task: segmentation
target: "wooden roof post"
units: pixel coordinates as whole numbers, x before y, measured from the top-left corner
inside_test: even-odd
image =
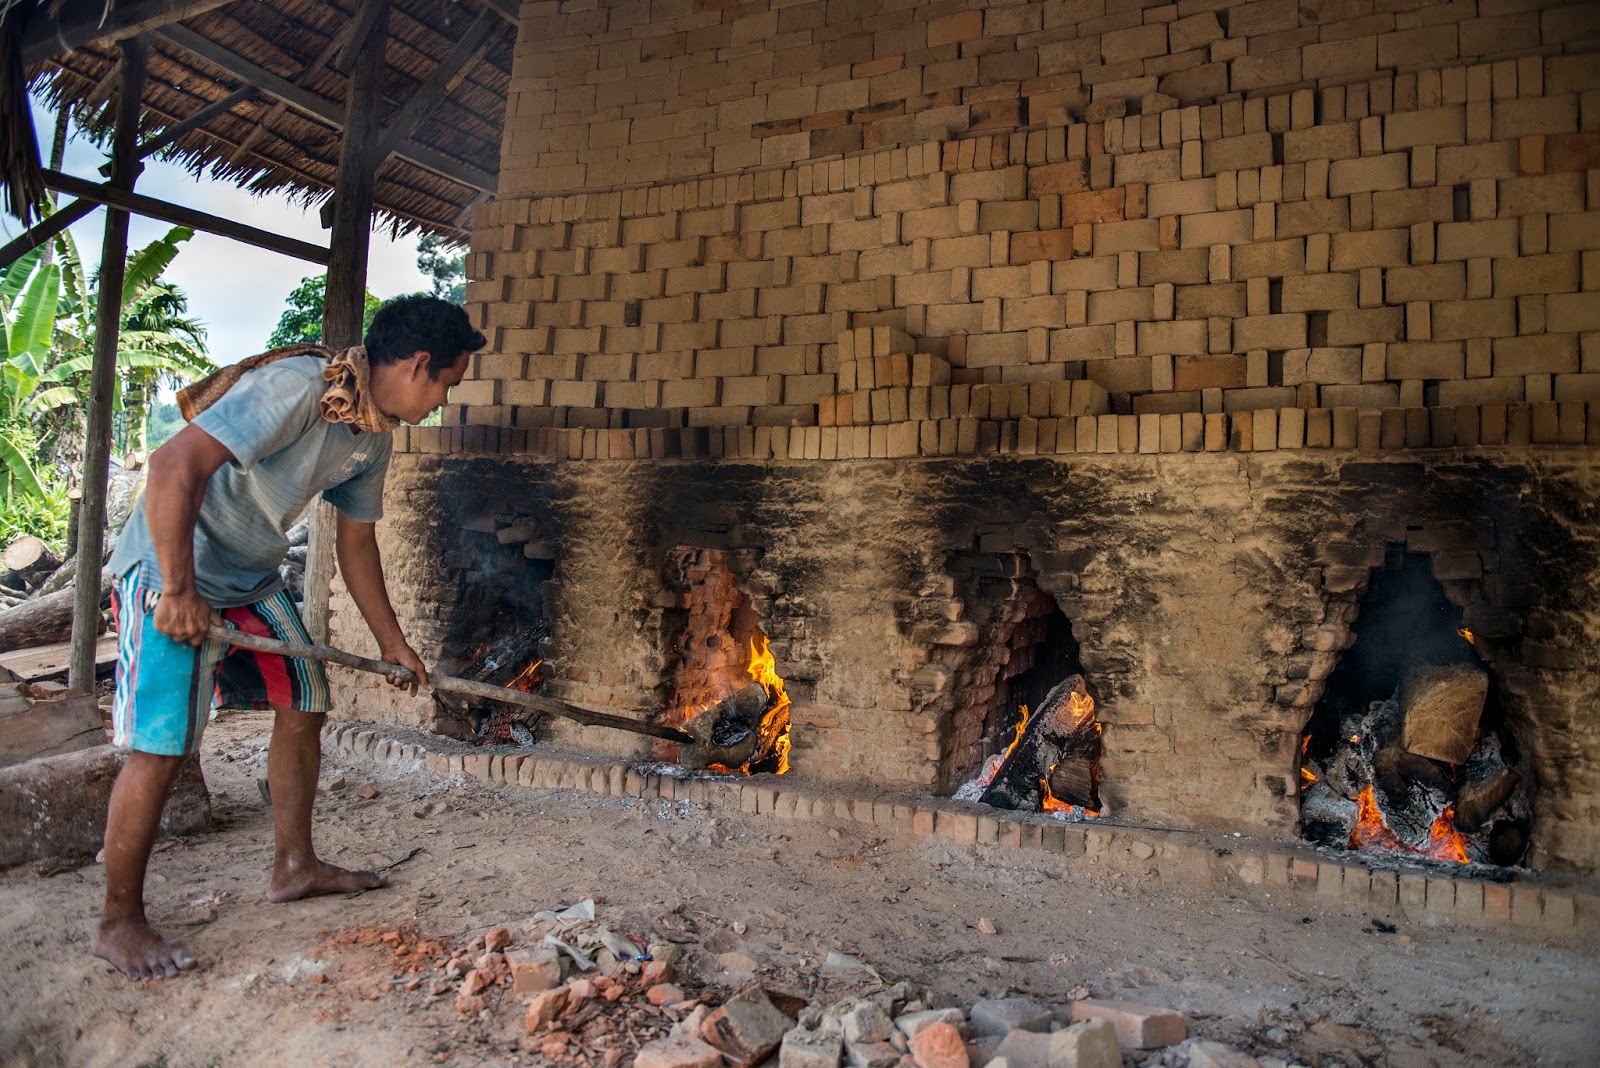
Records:
[[[368,260],[376,171],[382,160],[377,156],[385,53],[388,36],[388,0],[367,0],[355,16],[367,32],[348,44],[351,62],[345,105],[345,116],[335,188],[323,330],[324,344],[335,350],[362,342]],[[328,639],[329,591],[334,568],[335,509],[319,499],[313,511],[305,577],[303,613],[311,638],[323,644]]]
[[[107,506],[107,486],[112,434],[112,413],[116,376],[129,224],[128,212],[108,207],[103,237],[82,485],[83,489],[78,530],[74,615],[69,678],[70,689],[88,693],[95,689],[95,651],[100,624],[101,576]],[[148,47],[142,36],[123,40],[122,78],[111,158],[111,186],[131,191],[138,171],[137,138]]]

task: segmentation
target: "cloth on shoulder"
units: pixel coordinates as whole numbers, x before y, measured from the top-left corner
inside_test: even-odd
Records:
[[[303,343],[276,348],[223,368],[177,393],[177,403],[182,417],[189,422],[219,400],[247,373],[257,368],[298,356],[315,356],[329,361],[321,375],[329,384],[319,403],[322,416],[331,422],[348,423],[362,430],[374,432],[393,431],[400,421],[380,411],[373,401],[370,388],[370,366],[365,346],[354,346],[335,352],[315,343]]]

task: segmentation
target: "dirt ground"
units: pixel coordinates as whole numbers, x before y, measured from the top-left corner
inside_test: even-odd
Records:
[[[212,725],[202,749],[217,820],[213,833],[159,845],[148,891],[152,921],[202,960],[199,970],[174,981],[132,985],[87,952],[103,889],[100,867],[24,868],[0,877],[0,962],[12,977],[0,990],[0,1063],[7,1065],[370,1065],[539,1063],[539,1054],[518,1048],[523,999],[506,992],[481,1016],[462,1016],[451,997],[397,985],[392,954],[369,935],[408,924],[419,936],[463,944],[492,925],[524,922],[534,911],[596,896],[601,916],[620,930],[684,943],[703,981],[730,991],[754,973],[831,1000],[815,978],[830,948],[854,955],[891,980],[919,983],[940,1006],[1013,991],[1065,1003],[1072,989],[1173,1007],[1187,1014],[1191,1032],[1291,1065],[1592,1065],[1600,1055],[1600,956],[1453,928],[1373,929],[1370,915],[1329,911],[1259,893],[1247,898],[1112,886],[1083,877],[1062,878],[871,827],[783,822],[671,803],[501,788],[326,759],[322,780],[348,784],[318,796],[318,838],[323,857],[348,866],[377,866],[421,850],[392,871],[390,887],[364,895],[271,906],[264,895],[272,845],[270,815],[254,781],[265,769],[266,715],[230,713]],[[979,918],[990,918],[999,934],[981,934]]]

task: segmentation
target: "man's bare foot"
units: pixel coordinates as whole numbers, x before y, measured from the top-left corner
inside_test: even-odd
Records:
[[[195,967],[197,962],[180,947],[161,936],[142,920],[102,921],[93,951],[95,955],[108,961],[130,979],[138,980],[170,978]]]
[[[269,902],[281,903],[324,894],[351,893],[373,889],[386,885],[387,877],[379,872],[349,870],[315,860],[310,866],[296,869],[275,868],[268,893]]]

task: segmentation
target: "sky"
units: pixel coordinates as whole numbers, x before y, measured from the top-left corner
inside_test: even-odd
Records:
[[[324,273],[321,266],[197,230],[164,275],[188,294],[190,313],[205,323],[212,360],[221,366],[263,351],[290,294],[303,277]],[[149,158],[135,186],[137,192],[312,243],[326,245],[329,233],[322,229],[317,208],[303,209],[282,193],[257,197],[231,184],[194,176],[179,165]],[[385,228],[373,233],[369,256],[368,289],[381,299],[428,288],[429,280],[416,267],[417,234],[393,240]],[[107,152],[76,132],[67,147],[63,171],[99,183]],[[82,257],[91,268],[98,263],[106,210],[99,207],[70,229]],[[171,224],[134,215],[130,222],[129,248],[137,249],[167,233]],[[34,117],[37,134],[47,142],[53,129],[53,115],[35,104]],[[23,232],[21,224],[0,210],[0,244]],[[47,143],[40,156],[48,160]]]

